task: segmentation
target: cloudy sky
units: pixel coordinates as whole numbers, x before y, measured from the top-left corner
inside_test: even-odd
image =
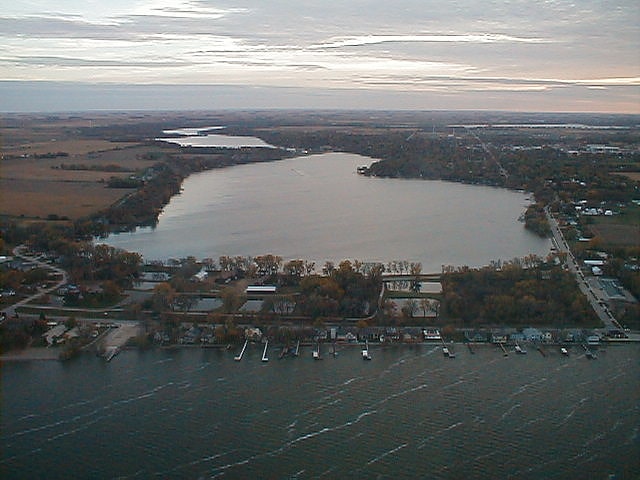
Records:
[[[533,111],[587,111],[640,113],[640,3],[636,0],[475,0],[108,0],[20,0],[5,2],[0,10],[0,107],[1,111],[102,109],[287,108],[440,109],[475,109]]]

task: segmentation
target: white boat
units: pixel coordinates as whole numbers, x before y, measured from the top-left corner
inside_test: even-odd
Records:
[[[568,356],[568,351],[565,347],[561,347],[560,351],[562,355]]]
[[[517,344],[515,346],[515,352],[519,354],[525,354],[527,353],[526,349],[525,349],[521,347]]]
[[[263,354],[261,360],[263,362],[268,362],[267,352],[268,344],[268,339],[265,343],[265,348],[264,346]]]
[[[443,346],[442,349],[443,354],[445,357],[449,357],[450,356],[450,352],[448,348],[445,346]]]
[[[320,345],[318,342],[317,348],[313,350],[312,355],[313,359],[316,360],[321,360],[322,358],[320,355]]]
[[[234,360],[237,361],[241,361],[243,357],[244,353],[248,343],[248,340],[245,340],[245,342],[241,351],[238,355],[234,357]]]
[[[423,329],[423,336],[425,341],[440,341],[442,338],[438,329]]]
[[[362,356],[363,360],[371,360],[371,357],[369,353],[368,346],[368,342],[365,343],[365,347],[362,351]]]

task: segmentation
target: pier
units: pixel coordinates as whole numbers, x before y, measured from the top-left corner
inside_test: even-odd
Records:
[[[103,355],[103,358],[108,362],[109,362],[118,354],[120,350],[119,347],[115,346],[111,346],[107,347]]]
[[[237,361],[241,361],[242,359],[248,343],[248,340],[245,340],[245,342],[241,351],[238,355],[234,357],[234,360]]]
[[[585,354],[588,359],[597,359],[597,354],[592,350],[585,344],[583,343],[582,345],[585,351]]]
[[[363,360],[371,360],[371,357],[369,353],[368,341],[365,342],[365,347],[362,351],[362,356]]]

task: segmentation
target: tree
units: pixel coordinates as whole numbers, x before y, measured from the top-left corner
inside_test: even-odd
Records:
[[[175,298],[174,303],[182,312],[186,314],[192,308],[197,304],[199,300],[196,296],[187,294],[185,295],[180,295]]]
[[[152,298],[152,307],[154,311],[161,312],[169,310],[173,310],[176,293],[172,286],[166,282],[160,283],[154,288]]]

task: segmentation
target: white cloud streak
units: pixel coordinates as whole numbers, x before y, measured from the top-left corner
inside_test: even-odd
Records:
[[[364,89],[379,92],[422,92],[479,95],[486,91],[534,94],[569,89],[606,95],[623,87],[640,106],[640,63],[637,56],[640,33],[638,22],[640,7],[626,0],[612,0],[612,5],[591,4],[587,10],[564,0],[535,4],[526,1],[496,2],[481,8],[471,0],[457,0],[447,7],[435,1],[400,0],[392,5],[378,0],[364,0],[360,10],[350,3],[328,6],[323,2],[236,0],[115,0],[72,7],[65,1],[34,0],[34,8],[17,3],[9,5],[0,17],[0,80],[94,82],[127,82],[143,84],[216,84],[324,89]],[[525,7],[530,15],[520,15]]]

